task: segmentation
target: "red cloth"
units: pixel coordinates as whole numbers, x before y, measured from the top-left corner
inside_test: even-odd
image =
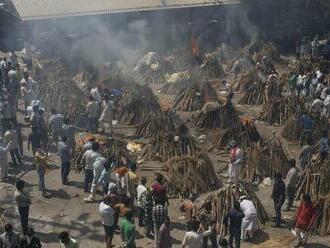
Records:
[[[158,183],[156,183],[152,186],[153,190],[153,194],[155,198],[161,200],[165,200],[166,198],[166,188],[162,185]]]
[[[316,210],[312,203],[308,204],[309,203],[302,202],[298,210],[296,220],[296,228],[298,228],[307,231],[309,228],[313,220],[316,213]]]

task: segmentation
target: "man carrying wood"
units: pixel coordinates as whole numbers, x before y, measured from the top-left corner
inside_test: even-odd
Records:
[[[242,160],[243,155],[241,150],[238,146],[236,141],[235,140],[231,140],[229,143],[230,151],[229,166],[228,171],[229,179],[229,183],[238,183],[240,174],[240,168]]]

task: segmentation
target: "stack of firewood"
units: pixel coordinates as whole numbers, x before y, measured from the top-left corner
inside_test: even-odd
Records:
[[[233,202],[239,199],[240,196],[244,195],[253,202],[257,210],[257,216],[258,222],[260,226],[264,226],[269,220],[269,218],[265,209],[258,198],[255,193],[252,185],[247,183],[240,182],[240,183],[234,185],[232,184],[227,184],[218,190],[209,194],[205,199],[205,203],[211,202],[213,207],[213,215],[216,220],[218,229],[218,233],[222,236],[228,234],[228,230],[226,226],[225,226],[223,222],[224,218],[229,211],[233,206]]]

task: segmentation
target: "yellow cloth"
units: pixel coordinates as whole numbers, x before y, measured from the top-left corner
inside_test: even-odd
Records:
[[[38,151],[37,151],[35,155],[35,159],[36,167],[38,168],[42,167],[43,168],[48,169],[48,164],[45,156],[40,154]]]
[[[136,188],[138,185],[139,178],[138,177],[134,172],[130,171],[129,170],[127,174],[128,176],[128,184],[129,192],[131,196],[135,196],[136,194]]]

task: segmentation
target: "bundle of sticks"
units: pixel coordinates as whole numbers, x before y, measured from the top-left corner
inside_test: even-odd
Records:
[[[114,167],[127,166],[131,162],[137,161],[136,159],[127,149],[127,143],[122,140],[99,135],[94,135],[96,136],[96,140],[100,145],[100,154],[107,159],[112,162]],[[82,160],[82,157],[85,151],[83,149],[83,144],[76,146],[72,160],[73,169],[77,172],[81,172],[85,165]]]
[[[148,117],[139,124],[136,131],[137,136],[142,137],[148,137],[148,138],[161,135],[161,133],[169,133],[173,132],[175,135],[186,134],[188,130],[183,122],[177,114],[173,111],[160,111],[153,113],[149,113]]]
[[[321,197],[317,200],[315,204],[317,207],[317,211],[316,218],[310,229],[310,233],[313,234],[315,233],[321,235],[329,235],[330,233],[330,193],[326,195]]]
[[[257,72],[254,67],[253,69],[251,69],[246,72],[242,73],[240,77],[237,81],[237,82],[234,86],[234,90],[236,91],[240,91],[245,92],[254,82],[259,81],[260,81],[260,79]]]
[[[165,172],[164,176],[167,182],[167,186],[168,192],[171,196],[182,198],[188,198],[191,193],[195,193],[200,194],[218,189],[221,185],[220,181],[216,175],[213,165],[209,158],[205,153],[199,153],[195,156],[188,156],[186,155],[172,158],[165,164],[163,168]]]
[[[56,108],[59,112],[63,114],[77,124],[81,116],[81,113],[85,112],[86,103],[86,99],[81,97],[84,93],[76,84],[70,77],[67,71],[59,61],[55,60],[48,61],[42,61],[39,70],[34,71],[33,77],[37,80],[38,84],[37,91],[37,97],[41,102],[42,106],[46,109],[47,114],[51,108]]]
[[[326,195],[330,193],[330,183],[329,179],[330,175],[330,165],[329,161],[321,161],[319,156],[314,156],[311,163],[305,169],[302,173],[296,188],[297,189],[296,194],[297,199],[301,199],[301,196],[306,193],[310,193],[313,198],[318,198],[318,197]]]
[[[287,122],[286,122],[282,131],[281,135],[289,141],[293,142],[297,142],[299,139],[301,131],[302,131],[298,124],[297,120],[293,117],[290,117]]]
[[[290,117],[298,115],[304,110],[304,104],[296,97],[279,97],[281,98],[272,99],[267,103],[263,105],[263,107],[260,113],[258,118],[262,121],[267,123],[271,125],[275,124],[275,123],[280,125],[290,118]]]
[[[202,128],[221,128],[225,129],[231,126],[234,127],[238,126],[239,122],[239,117],[231,102],[227,102],[226,104],[222,105],[218,103],[214,102],[207,102],[202,109],[198,114],[195,120],[195,123],[197,127]]]
[[[221,133],[215,137],[212,149],[213,148],[219,149],[217,150],[223,149],[227,146],[230,140],[235,140],[240,147],[245,147],[243,148],[249,147],[253,144],[256,144],[260,139],[260,135],[257,129],[252,120],[243,120],[236,126],[231,126],[223,133],[219,132]]]
[[[172,104],[173,109],[175,109],[181,111],[192,111],[199,110],[203,107],[205,103],[210,102],[218,102],[217,94],[207,81],[204,81],[200,83],[194,83],[189,87],[187,87],[180,92],[175,98]]]
[[[283,176],[286,175],[289,169],[289,159],[284,150],[283,146],[281,142],[276,136],[264,143],[260,141],[258,146],[253,146],[248,149],[247,154],[246,160],[241,171],[241,176],[245,181],[250,182],[262,182],[263,178],[269,177],[273,178],[277,172],[280,172]]]
[[[225,236],[228,232],[227,228],[223,223],[224,218],[229,211],[233,207],[233,203],[235,200],[239,200],[239,197],[245,195],[248,199],[252,201],[257,211],[257,216],[258,222],[261,227],[265,225],[269,220],[269,218],[265,209],[258,198],[255,193],[252,185],[244,182],[240,182],[237,184],[227,184],[223,186],[223,187],[216,191],[211,193],[206,197],[205,202],[211,202],[212,206],[213,214],[217,222],[218,232],[221,236]]]
[[[180,136],[173,133],[166,133],[168,134],[163,133],[152,138],[151,142],[144,148],[141,157],[147,160],[153,160],[166,161],[171,158],[177,156],[188,155],[193,156],[197,154],[198,148],[193,138],[189,136]]]
[[[247,89],[243,92],[243,96],[239,99],[239,104],[254,105],[258,105],[266,103],[268,99],[267,97],[266,84],[265,82],[261,81],[255,81],[247,87]]]
[[[258,41],[254,41],[243,49],[244,52],[249,55],[253,57],[256,62],[259,62],[263,56],[266,56],[272,59],[272,61],[279,62],[281,62],[281,59],[280,54],[277,48],[271,43],[267,43],[262,40],[256,40]]]
[[[221,78],[225,77],[225,73],[221,63],[220,58],[217,52],[212,52],[214,53],[208,53],[204,55],[204,60],[201,66],[201,69],[203,77],[206,78],[212,79],[217,78]]]
[[[168,83],[170,82],[166,83],[160,88],[159,92],[163,94],[174,95],[178,94],[180,92],[185,88],[189,85],[188,84],[183,82],[174,82]]]
[[[123,95],[118,102],[119,110],[120,108],[118,119],[120,124],[127,125],[137,125],[143,121],[147,118],[150,112],[156,112],[160,111],[160,106],[155,96],[150,88],[146,85],[141,86],[139,85],[135,85],[125,91]]]

